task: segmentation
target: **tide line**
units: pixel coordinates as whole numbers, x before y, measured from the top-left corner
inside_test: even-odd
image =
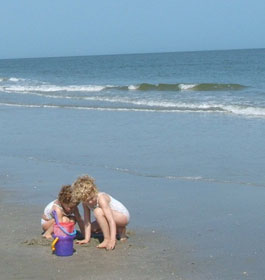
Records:
[[[222,180],[214,178],[208,178],[200,176],[179,176],[165,175],[153,174],[143,173],[136,171],[131,170],[124,168],[113,167],[105,166],[105,168],[119,172],[137,176],[141,177],[154,178],[172,180],[196,181],[200,181],[212,183],[225,184],[230,184],[245,185],[255,187],[265,187],[265,185],[252,182],[237,181],[227,180]]]

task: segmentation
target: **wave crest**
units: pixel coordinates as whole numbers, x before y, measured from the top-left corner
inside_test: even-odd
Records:
[[[250,117],[265,118],[265,108],[261,107],[251,107],[251,106],[243,108],[242,106],[217,104],[216,105],[198,104],[184,104],[179,103],[174,106],[170,107],[169,106],[165,107],[161,106],[158,107],[154,106],[132,106],[129,104],[128,106],[124,105],[112,107],[110,104],[106,105],[101,105],[97,104],[93,105],[87,105],[55,104],[29,104],[6,102],[0,102],[0,106],[19,107],[44,108],[60,108],[78,110],[89,110],[112,111],[134,111],[169,113],[195,113],[230,114],[239,116]]]
[[[208,83],[190,84],[186,83],[166,84],[153,84],[143,83],[135,87],[135,89],[145,91],[155,90],[158,91],[180,91],[184,90],[203,91],[216,91],[235,90],[241,90],[247,87],[247,86],[242,85],[238,84],[228,84]]]
[[[9,77],[0,77],[0,82],[14,82],[25,81],[25,79],[12,77],[8,78]]]
[[[230,91],[241,90],[248,87],[243,85],[237,84],[228,84],[206,83],[192,84],[194,83],[182,83],[170,84],[166,83],[154,84],[146,83],[127,85],[64,85],[64,86],[48,84],[40,84],[36,85],[26,84],[16,84],[20,81],[26,81],[19,78],[0,78],[0,82],[9,82],[16,83],[15,85],[9,84],[0,86],[0,91],[13,92],[97,92],[107,90],[139,91],[169,91],[173,92],[184,91]]]

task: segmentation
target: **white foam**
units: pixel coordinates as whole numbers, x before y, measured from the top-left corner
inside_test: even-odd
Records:
[[[22,107],[35,108],[39,108],[43,106],[41,105],[35,105],[25,104],[21,104],[5,103],[0,103],[0,106],[15,107]]]
[[[107,95],[109,96],[95,95],[85,96],[74,94],[52,94],[60,91],[73,92],[78,92],[100,91],[109,87],[115,87],[110,85],[100,86],[95,85],[83,86],[53,86],[49,85],[31,86],[13,85],[15,86],[0,86],[0,91],[9,92],[13,94],[28,94],[48,98],[75,100],[86,100],[91,101],[123,104],[127,104],[135,108],[122,108],[125,106],[119,106],[121,110],[139,110],[167,112],[188,112],[221,113],[232,114],[240,116],[265,118],[265,107],[258,107],[254,105],[252,106],[233,105],[209,102],[200,103],[178,102],[174,100],[163,101],[159,100],[133,98],[133,95],[129,96],[115,96]],[[104,105],[98,105],[104,110],[106,110]],[[114,108],[113,110],[119,110]]]
[[[12,86],[2,87],[2,90],[4,90],[8,92],[57,92],[61,91],[72,92],[85,92],[100,91],[106,88],[105,86],[90,85],[86,86],[78,86],[72,85],[66,86],[46,85],[35,86],[25,85],[18,85],[16,86]]]
[[[9,82],[7,81],[11,82],[14,82],[25,81],[25,79],[13,77],[8,78],[4,77],[0,77],[0,82],[4,82],[2,81]]]
[[[134,85],[129,85],[128,88],[130,90],[137,90],[139,87],[140,86]]]
[[[196,86],[198,85],[196,84],[179,84],[180,91],[181,90],[185,90],[183,91],[188,90],[189,90],[195,87]]]
[[[234,106],[224,106],[225,109],[230,112],[238,115],[255,116],[260,116],[265,117],[265,108],[259,107],[245,107],[233,105]]]
[[[31,104],[22,104],[4,103],[0,103],[0,106],[22,107],[35,108],[61,108],[68,109],[89,110],[112,111],[134,111],[155,112],[160,111],[158,112],[177,113],[175,112],[182,113],[188,113],[186,112],[198,113],[202,112],[203,113],[220,113],[220,112],[224,113],[228,113],[238,115],[242,115],[248,117],[256,117],[265,118],[265,108],[259,108],[258,110],[255,108],[251,108],[244,110],[237,110],[233,108],[229,111],[224,109],[219,111],[209,109],[209,111],[201,110],[198,108],[195,110],[191,108],[186,107],[185,110],[179,109],[181,108],[167,109],[159,109],[159,110],[155,108],[122,108],[100,107],[93,107],[75,106],[53,105]]]
[[[9,81],[14,82],[25,81],[25,79],[12,77],[8,79]]]

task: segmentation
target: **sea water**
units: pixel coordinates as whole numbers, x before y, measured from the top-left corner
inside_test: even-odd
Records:
[[[45,204],[55,198],[62,184],[72,183],[76,176],[87,173],[95,177],[99,188],[119,199],[129,208],[132,217],[131,226],[145,228],[152,234],[156,231],[163,231],[172,236],[172,242],[182,241],[194,245],[190,255],[205,261],[200,270],[224,271],[225,266],[231,271],[219,278],[216,274],[208,279],[231,279],[231,272],[236,280],[245,263],[250,274],[261,276],[263,271],[257,267],[265,267],[260,262],[265,256],[257,249],[262,242],[265,180],[264,168],[265,162],[265,49],[247,50],[192,52],[122,55],[0,60],[0,170],[1,186],[22,191],[21,197],[25,202]],[[220,259],[211,267],[207,266],[216,256]],[[247,262],[248,258],[254,259],[252,265]],[[249,243],[250,234],[255,239]]]
[[[14,119],[12,124],[1,122],[1,154],[17,157],[56,161],[81,165],[90,162],[113,169],[119,172],[126,172],[136,176],[150,176],[170,179],[203,180],[217,182],[233,182],[251,185],[264,185],[263,169],[265,150],[263,143],[265,116],[265,49],[244,50],[197,52],[75,57],[0,60],[0,107],[2,112],[8,112],[10,120],[20,112],[26,115]],[[16,148],[12,145],[13,137],[21,138]]]

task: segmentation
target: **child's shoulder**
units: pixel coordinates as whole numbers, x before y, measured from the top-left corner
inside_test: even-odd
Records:
[[[63,209],[59,201],[57,199],[53,201],[53,208],[54,210],[58,209],[59,210],[63,210]]]
[[[98,193],[98,202],[105,202],[105,200],[108,204],[110,201],[110,197],[107,193],[103,192],[99,192],[101,193]]]

